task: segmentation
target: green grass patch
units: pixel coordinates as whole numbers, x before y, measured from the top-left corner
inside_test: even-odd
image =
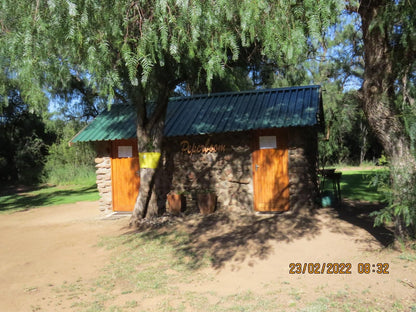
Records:
[[[94,201],[99,199],[99,195],[94,180],[88,180],[79,185],[53,186],[43,185],[32,188],[32,190],[25,192],[14,192],[10,190],[7,195],[0,196],[0,214],[9,213],[25,210],[37,207],[73,203],[81,201]]]
[[[343,198],[347,198],[353,200],[357,200],[371,202],[376,203],[385,201],[384,195],[382,191],[373,183],[376,178],[381,175],[386,173],[388,169],[380,168],[381,169],[363,170],[336,170],[342,172],[341,181],[340,179],[341,194]],[[332,192],[333,190],[331,181],[327,180],[325,184],[324,190]]]
[[[374,170],[357,170],[359,171],[348,170],[342,171],[341,183],[340,183],[343,196],[350,199],[356,200],[360,200],[370,202],[380,202],[384,200],[384,195],[382,192],[378,191],[378,187],[372,183],[377,175],[380,175],[388,169],[376,169]]]
[[[395,301],[393,302],[389,300],[388,301],[382,300],[385,298],[375,299],[373,294],[369,294],[367,299],[366,297],[357,295],[354,291],[343,291],[336,293],[331,293],[319,298],[312,302],[307,303],[306,306],[298,311],[303,312],[322,312],[327,311],[336,312],[341,311],[350,312],[354,311],[361,312],[394,312],[407,311],[401,302]]]
[[[403,253],[399,256],[400,259],[409,261],[410,262],[415,262],[416,260],[416,253],[405,252]]]

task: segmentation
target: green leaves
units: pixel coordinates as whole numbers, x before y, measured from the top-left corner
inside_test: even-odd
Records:
[[[181,73],[189,71],[188,64],[199,64],[195,72],[205,71],[207,85],[214,77],[223,75],[225,66],[242,58],[241,49],[256,45],[260,48],[264,56],[270,60],[287,59],[295,63],[306,55],[307,43],[313,37],[318,37],[321,31],[333,22],[336,15],[331,11],[338,1],[332,1],[324,4],[311,0],[300,3],[296,1],[233,0],[200,1],[178,0],[131,1],[65,0],[48,0],[45,5],[39,5],[34,2],[29,6],[25,0],[4,0],[0,17],[3,28],[9,31],[0,38],[3,48],[2,54],[9,57],[13,71],[24,79],[38,79],[44,70],[36,60],[47,62],[57,62],[65,60],[60,66],[70,66],[89,73],[92,84],[96,84],[98,89],[107,92],[111,88],[117,88],[120,80],[134,86],[140,83],[147,85],[155,67],[174,67],[169,73],[177,73],[168,80],[183,80]],[[66,81],[61,75],[69,71],[48,71],[35,87],[41,89],[57,80]],[[58,68],[58,63],[47,68]],[[24,88],[33,88],[26,84]]]

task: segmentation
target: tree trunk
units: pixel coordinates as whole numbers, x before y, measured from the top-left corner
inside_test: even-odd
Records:
[[[394,88],[397,77],[393,63],[388,30],[380,20],[388,2],[384,0],[362,0],[358,11],[362,20],[362,27],[364,46],[364,60],[365,64],[364,79],[361,91],[361,96],[364,112],[371,128],[382,145],[386,154],[389,158],[391,167],[391,178],[394,200],[394,204],[400,204],[403,200],[410,188],[414,186],[416,173],[416,164],[415,159],[411,152],[411,144],[405,130],[404,124],[395,105],[395,97]],[[396,235],[403,238],[406,234],[403,219],[399,216],[396,220]],[[375,24],[377,20],[381,24]]]
[[[367,142],[368,130],[366,126],[363,121],[362,119],[360,122],[360,129],[361,133],[360,133],[362,140],[361,139],[360,154],[360,158],[359,163],[361,166],[364,161],[367,150]]]
[[[160,92],[151,116],[147,118],[147,108],[145,99],[141,96],[142,92],[140,92],[135,99],[137,110],[137,127],[136,129],[138,141],[138,149],[139,153],[153,152],[162,153],[162,145],[164,126],[165,116],[169,98],[170,90],[167,85],[160,85]],[[158,200],[159,190],[157,189],[156,178],[160,168],[140,168],[140,185],[138,194],[130,222],[130,225],[136,225],[139,220],[145,218],[151,218],[157,216],[160,210],[158,206]]]
[[[152,168],[140,168],[140,186],[138,196],[134,208],[132,218],[130,223],[132,224],[143,218],[150,218],[158,215],[159,208],[157,204],[158,191],[156,188],[156,176],[159,168],[154,169]],[[153,152],[161,153],[162,149],[163,129],[164,121],[160,120],[152,129],[151,134],[138,127],[137,131],[138,143],[138,149],[140,153]]]

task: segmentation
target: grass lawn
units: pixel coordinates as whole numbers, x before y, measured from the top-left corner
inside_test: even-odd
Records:
[[[379,189],[371,183],[374,179],[388,172],[388,169],[384,168],[368,169],[361,169],[358,167],[356,168],[343,168],[336,170],[342,172],[340,183],[342,197],[350,199],[376,203],[377,202],[382,202],[384,199],[383,194]],[[324,189],[332,192],[332,184],[328,181],[327,181]]]
[[[95,180],[91,179],[79,185],[54,186],[42,185],[35,187],[28,191],[13,190],[6,192],[0,192],[0,214],[14,212],[36,207],[72,203],[80,201],[94,201],[99,199],[99,195],[96,187]],[[342,172],[341,183],[341,187],[342,197],[354,200],[360,200],[370,202],[379,202],[383,200],[383,194],[378,191],[376,187],[371,185],[371,182],[375,176],[385,173],[388,170],[384,168],[368,169],[359,169],[343,168],[337,170]],[[325,190],[332,191],[332,186],[330,182],[326,182]]]
[[[51,186],[45,185],[37,186],[28,191],[20,191],[17,189],[8,190],[5,195],[0,195],[0,214],[16,212],[36,207],[47,206],[62,204],[73,203],[81,201],[94,201],[99,199],[99,195],[96,187],[95,180],[86,181],[81,185]]]

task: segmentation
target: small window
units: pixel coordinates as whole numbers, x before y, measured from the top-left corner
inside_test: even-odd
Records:
[[[276,137],[277,136],[260,136],[259,139],[259,145],[260,149],[273,149],[277,148]]]
[[[132,146],[118,146],[118,157],[121,158],[128,158],[133,157],[133,153]]]

